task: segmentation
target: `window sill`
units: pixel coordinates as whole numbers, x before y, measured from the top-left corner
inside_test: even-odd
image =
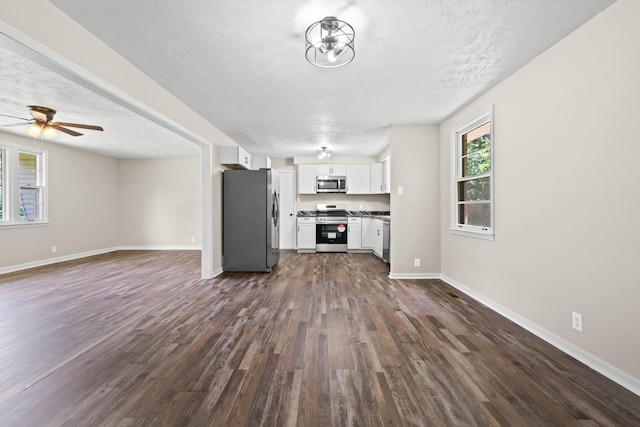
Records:
[[[50,225],[48,221],[33,221],[35,222],[15,223],[1,223],[0,221],[0,229],[26,228],[35,227],[42,227]]]
[[[458,235],[470,237],[486,240],[490,240],[491,241],[495,240],[495,235],[493,234],[477,232],[470,231],[466,230],[462,230],[454,228],[450,228],[451,233],[455,235]]]

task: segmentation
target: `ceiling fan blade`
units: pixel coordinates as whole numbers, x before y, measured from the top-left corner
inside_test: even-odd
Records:
[[[58,123],[52,123],[47,126],[49,126],[57,130],[68,134],[74,136],[79,136],[83,135],[83,134],[67,128],[63,127]]]
[[[4,114],[0,114],[0,116],[5,117],[11,118],[18,119],[25,121],[31,121],[34,119],[20,117],[16,116],[8,115]]]
[[[94,125],[81,124],[64,122],[55,122],[55,124],[70,127],[82,128],[87,129],[101,131],[105,130],[100,126]]]

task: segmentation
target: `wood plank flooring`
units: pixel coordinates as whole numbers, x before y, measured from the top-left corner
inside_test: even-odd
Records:
[[[226,273],[212,280],[200,280],[199,251],[154,252],[128,250],[0,276],[0,426],[477,426],[640,426],[640,398],[438,280],[389,280],[387,266],[371,254],[298,254],[285,250],[273,273]]]

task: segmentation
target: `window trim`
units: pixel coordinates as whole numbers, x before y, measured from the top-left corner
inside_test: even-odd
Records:
[[[49,224],[48,163],[48,153],[46,149],[32,147],[0,141],[0,149],[4,151],[3,161],[4,161],[3,173],[4,173],[3,187],[4,204],[3,202],[4,218],[0,220],[0,228],[13,228],[43,226]],[[19,165],[19,152],[36,155],[38,164],[38,187],[41,191],[42,203],[42,213],[41,218],[31,221],[21,219],[19,213],[20,185],[18,181]]]
[[[451,206],[450,231],[454,234],[490,240],[494,240],[495,236],[495,212],[494,208],[495,204],[494,193],[494,160],[495,144],[494,131],[495,127],[493,103],[480,111],[462,124],[453,128],[451,134],[451,184],[450,201]],[[474,179],[485,177],[489,177],[489,194],[490,226],[486,227],[463,224],[460,224],[458,220],[458,183],[470,179],[464,179],[460,170],[461,146],[461,136],[488,121],[491,123],[491,152],[490,156],[491,162],[491,167],[489,172],[473,176]]]

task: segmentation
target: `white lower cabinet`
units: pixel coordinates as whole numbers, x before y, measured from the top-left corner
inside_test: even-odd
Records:
[[[361,237],[362,235],[361,243],[361,247],[368,249],[373,249],[375,245],[375,237],[376,233],[375,228],[374,218],[361,218]]]
[[[298,251],[315,251],[316,247],[316,224],[315,217],[298,217],[297,222],[297,247]]]
[[[375,227],[374,225],[375,230],[374,243],[374,252],[378,257],[383,258],[383,224],[382,220],[374,220]]]
[[[347,246],[347,250],[357,250],[362,249],[361,218],[357,217],[357,218],[350,217],[348,220]]]
[[[383,220],[374,218],[362,218],[361,222],[362,224],[362,248],[367,249],[372,249],[375,254],[381,258],[383,258],[384,235]]]

